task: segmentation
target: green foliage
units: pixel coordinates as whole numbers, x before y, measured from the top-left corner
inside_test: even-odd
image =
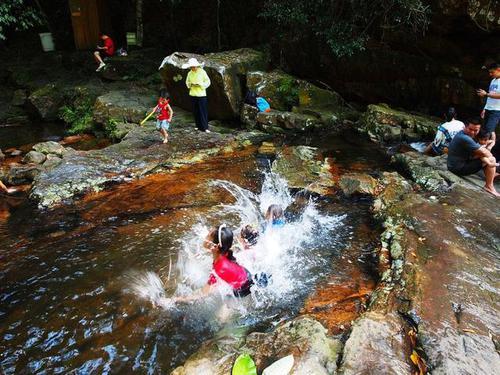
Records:
[[[266,0],[261,15],[270,22],[271,27],[276,32],[278,36],[292,42],[308,42],[312,39],[318,39],[329,47],[337,57],[350,56],[356,52],[364,49],[368,40],[374,36],[382,37],[386,31],[421,32],[425,31],[429,22],[430,8],[420,0],[313,0],[309,1],[299,0]]]
[[[107,137],[107,138],[114,139],[116,138],[115,133],[117,129],[117,124],[121,121],[111,118],[109,118],[104,125],[104,130]]]
[[[279,101],[285,104],[286,107],[290,109],[294,106],[298,105],[299,100],[297,84],[296,80],[292,77],[285,77],[280,80],[277,87],[276,91]]]
[[[69,104],[60,108],[59,113],[59,118],[66,122],[69,126],[68,132],[71,134],[79,134],[92,132],[94,127],[93,118],[93,111],[94,101],[92,96],[89,96],[85,89],[77,89],[76,93],[71,99]]]
[[[2,0],[0,3],[0,40],[6,40],[5,31],[7,29],[11,29],[17,31],[27,30],[33,27],[43,24],[43,17],[39,9],[30,6],[27,0]]]

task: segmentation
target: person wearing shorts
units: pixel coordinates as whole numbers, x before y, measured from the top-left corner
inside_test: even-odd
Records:
[[[483,130],[492,134],[493,147],[496,141],[496,134],[495,132],[497,127],[500,122],[500,64],[496,63],[491,63],[486,68],[488,69],[489,75],[492,79],[488,91],[480,89],[476,93],[481,97],[485,97],[487,98],[485,106],[481,113],[481,116],[484,120]]]
[[[484,189],[495,196],[500,196],[494,186],[493,181],[496,176],[496,167],[482,162],[481,159],[485,157],[492,158],[491,152],[485,147],[476,142],[474,139],[478,134],[481,128],[480,119],[472,119],[467,121],[464,130],[459,132],[453,139],[449,145],[447,163],[448,170],[457,175],[462,176],[470,175],[478,172],[483,168],[485,175],[485,184]]]
[[[105,64],[103,59],[109,57],[113,56],[115,52],[115,48],[113,40],[107,35],[103,33],[99,34],[99,39],[101,39],[103,43],[103,46],[97,46],[97,50],[94,53],[94,58],[99,65],[96,70],[97,73],[104,68],[106,64]]]

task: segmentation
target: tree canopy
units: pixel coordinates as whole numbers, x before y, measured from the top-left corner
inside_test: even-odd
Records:
[[[339,57],[351,55],[357,51],[364,49],[368,40],[375,34],[382,34],[388,30],[392,31],[399,30],[416,33],[425,31],[429,22],[430,8],[420,0],[313,0],[309,1],[299,0],[266,0],[261,15],[270,21],[271,26],[280,36],[292,41],[301,41],[305,36],[314,35],[329,46],[332,52]]]
[[[0,3],[0,40],[6,40],[6,30],[11,29],[17,31],[23,31],[42,24],[43,22],[43,16],[39,9],[30,2],[26,0],[2,0]]]

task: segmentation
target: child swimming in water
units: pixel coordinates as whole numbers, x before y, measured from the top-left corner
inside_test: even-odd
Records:
[[[245,268],[237,263],[233,255],[231,248],[233,244],[233,232],[223,224],[218,227],[211,230],[204,241],[204,247],[212,252],[213,260],[213,267],[206,285],[202,289],[195,291],[192,295],[183,297],[174,297],[172,301],[179,302],[186,302],[195,300],[209,295],[215,292],[217,283],[221,280],[227,283],[233,289],[233,294],[237,297],[245,297],[251,293],[250,289],[253,284],[252,276]]]
[[[281,227],[285,225],[285,222],[283,210],[281,206],[277,204],[273,204],[268,207],[265,217],[265,219],[267,223],[272,225],[272,227]]]
[[[239,239],[238,237],[238,242],[240,243],[242,250],[246,250],[250,249],[256,245],[258,240],[259,234],[258,230],[256,229],[251,225],[246,225],[241,229]]]

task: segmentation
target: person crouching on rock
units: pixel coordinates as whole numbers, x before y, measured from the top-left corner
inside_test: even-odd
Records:
[[[186,302],[196,300],[216,292],[216,285],[222,281],[228,284],[232,289],[234,296],[239,297],[244,297],[250,294],[253,283],[252,277],[248,270],[236,262],[231,249],[233,244],[233,232],[223,224],[218,227],[211,230],[204,241],[204,247],[212,252],[213,260],[213,267],[206,285],[201,289],[188,296],[182,297],[174,297],[172,301],[179,302]]]
[[[157,105],[148,115],[146,119],[154,113],[158,114],[157,115],[157,121],[156,126],[157,130],[159,130],[163,137],[163,142],[164,144],[168,142],[168,132],[173,115],[173,111],[170,105],[170,98],[168,93],[166,89],[161,89]]]
[[[485,147],[476,142],[474,139],[480,131],[481,125],[479,119],[474,118],[468,121],[463,131],[461,131],[454,137],[449,146],[447,162],[448,170],[459,176],[467,176],[478,172],[483,169],[485,176],[485,183],[484,190],[499,198],[500,194],[496,191],[493,181],[498,176],[495,166],[483,163],[482,158],[494,158],[490,151]]]
[[[210,86],[211,82],[201,63],[195,58],[190,58],[187,64],[182,65],[182,69],[190,69],[190,70],[186,78],[186,85],[189,90],[189,94],[192,100],[196,126],[198,130],[209,133],[208,126],[208,106],[206,89]]]

